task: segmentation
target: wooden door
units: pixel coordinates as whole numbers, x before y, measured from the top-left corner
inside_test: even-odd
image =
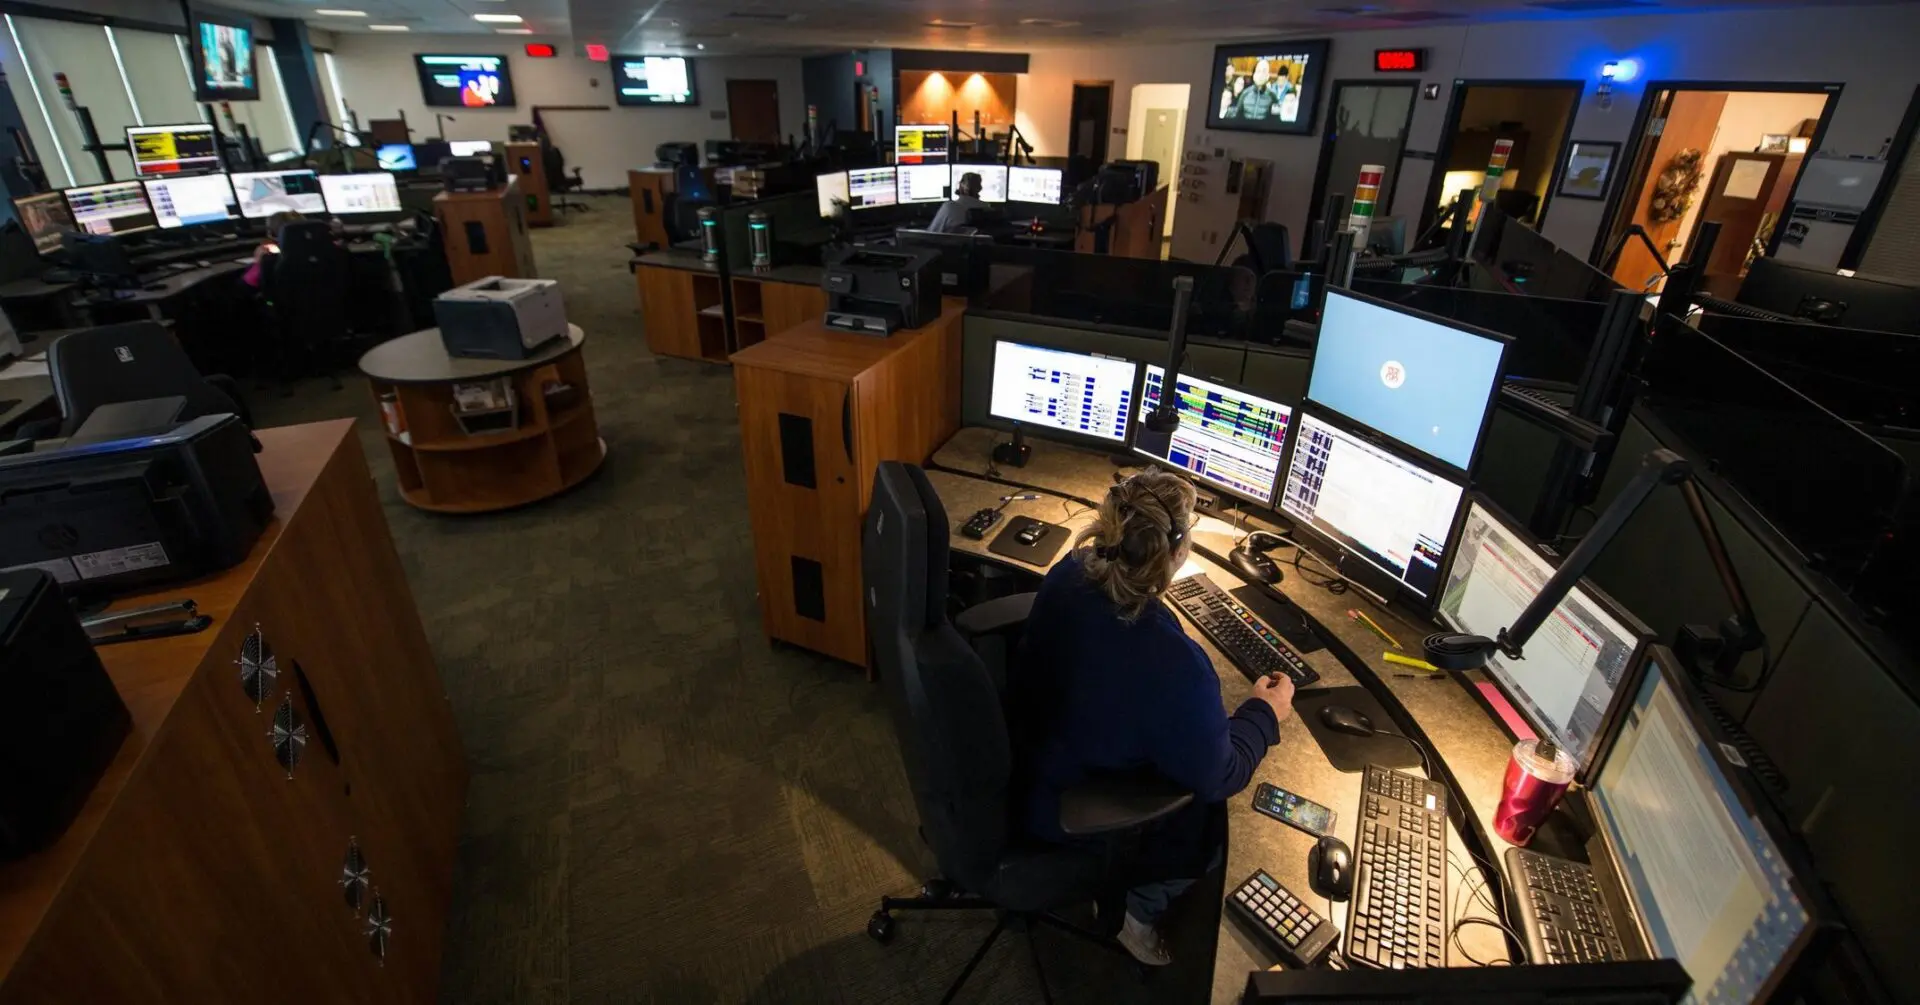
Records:
[[[1659,175],[1682,149],[1711,150],[1728,93],[1719,91],[1680,91],[1671,93],[1663,115],[1656,105],[1654,118],[1649,125],[1649,133],[1639,144],[1652,144],[1652,151],[1636,162],[1636,181],[1631,189],[1632,222],[1640,225],[1670,264],[1681,247],[1678,220],[1654,221],[1651,206]],[[1639,240],[1629,240],[1621,253],[1612,274],[1615,281],[1630,290],[1641,290],[1662,270]],[[1626,231],[1623,223],[1618,232]]]
[[[1109,81],[1103,82],[1076,82],[1073,86],[1070,111],[1069,158],[1085,158],[1084,164],[1090,169],[1096,169],[1107,162],[1113,84]]]
[[[1688,243],[1690,248],[1705,223],[1719,222],[1722,227],[1701,279],[1708,294],[1730,300],[1738,290],[1755,239],[1767,223],[1779,213],[1798,170],[1801,155],[1778,152],[1726,152],[1716,162]]]
[[[731,135],[733,140],[775,144],[781,142],[781,135],[777,85],[774,80],[754,79],[729,79],[727,83],[728,115],[731,126]]]

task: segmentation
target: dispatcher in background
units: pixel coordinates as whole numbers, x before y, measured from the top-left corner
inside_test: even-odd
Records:
[[[982,177],[976,172],[967,172],[962,174],[954,188],[954,197],[940,208],[928,229],[933,232],[955,233],[969,226],[969,213],[976,209],[987,209],[987,204],[979,198],[983,187]]]
[[[1061,792],[1093,775],[1150,768],[1194,793],[1194,802],[1147,832],[1141,861],[1127,863],[1129,875],[1146,881],[1130,890],[1119,941],[1137,960],[1152,966],[1172,962],[1156,924],[1171,901],[1220,860],[1224,842],[1219,804],[1244,789],[1266,753],[1278,740],[1278,724],[1290,714],[1294,683],[1282,674],[1256,682],[1253,696],[1229,716],[1222,706],[1219,679],[1206,653],[1186,634],[1161,597],[1188,557],[1196,491],[1184,478],[1149,469],[1116,484],[1101,503],[1096,521],[1079,535],[1075,549],[1048,573],[1035,599],[1009,683],[1017,763],[1027,776],[1026,829],[1038,839],[1070,844],[1059,824]]]

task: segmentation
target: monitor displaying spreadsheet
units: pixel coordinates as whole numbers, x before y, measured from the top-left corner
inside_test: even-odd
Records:
[[[316,173],[310,169],[278,171],[235,173],[231,178],[242,216],[248,219],[263,219],[280,212],[290,211],[305,214],[325,213],[326,207]]]
[[[930,164],[902,164],[895,168],[898,181],[898,204],[942,202],[948,198],[952,179],[950,166],[943,162]]]
[[[1144,446],[1136,437],[1135,451],[1190,474],[1237,497],[1265,505],[1271,504],[1284,449],[1292,410],[1284,404],[1183,373],[1178,378],[1177,412],[1179,420],[1163,455]],[[1136,415],[1136,426],[1159,406],[1165,375],[1162,367],[1148,364]]]
[[[1062,195],[1062,173],[1059,169],[1045,168],[1012,167],[1009,171],[1008,186],[1008,200],[1014,202],[1049,204],[1060,204]]]
[[[159,227],[167,229],[230,221],[238,217],[236,195],[226,174],[213,174],[187,177],[150,178],[144,182],[149,202]]]
[[[343,175],[322,175],[320,179],[326,210],[335,215],[398,213],[403,210],[394,176],[385,172]]]
[[[849,187],[849,206],[855,210],[895,205],[896,199],[895,169],[890,167],[852,169],[848,171]]]
[[[1042,431],[1049,430],[1111,442],[1125,442],[1139,366],[1135,361],[998,340],[995,344],[989,414]]]
[[[994,204],[1007,202],[1008,196],[1008,180],[1009,168],[1005,165],[979,164],[955,164],[953,168],[953,177],[956,190],[963,175],[970,173],[979,175],[981,180],[981,189],[979,197],[983,202]]]
[[[93,235],[118,235],[154,229],[158,225],[147,199],[144,186],[138,181],[126,181],[68,188],[63,191],[76,226],[83,233]]]

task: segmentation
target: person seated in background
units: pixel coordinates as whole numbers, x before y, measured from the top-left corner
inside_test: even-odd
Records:
[[[1059,823],[1061,792],[1094,775],[1152,770],[1194,793],[1194,802],[1145,833],[1139,860],[1121,864],[1131,883],[1119,941],[1141,963],[1158,966],[1172,962],[1156,925],[1171,901],[1220,860],[1225,841],[1219,804],[1244,789],[1267,751],[1278,742],[1278,723],[1290,713],[1293,683],[1282,674],[1256,682],[1253,695],[1229,717],[1221,703],[1220,682],[1209,658],[1160,599],[1188,557],[1196,491],[1188,481],[1169,472],[1148,469],[1114,485],[1101,503],[1095,522],[1078,536],[1074,549],[1048,573],[1034,601],[1021,648],[1008,679],[1010,719],[1014,722],[1016,761],[1027,785],[1025,829],[1041,840],[1070,844]]]
[[[270,266],[270,256],[279,254],[279,239],[282,228],[288,224],[303,221],[304,217],[298,211],[286,210],[272,214],[267,220],[265,237],[254,249],[252,263],[243,275],[242,280],[246,285],[256,290],[264,289],[266,283],[266,271]]]
[[[954,197],[940,207],[928,229],[933,232],[944,233],[956,233],[969,226],[969,212],[987,209],[987,204],[979,197],[983,187],[982,177],[976,172],[964,172],[954,187]]]

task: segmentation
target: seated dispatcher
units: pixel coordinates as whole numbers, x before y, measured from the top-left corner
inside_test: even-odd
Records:
[[[1141,860],[1127,862],[1128,876],[1156,880],[1130,889],[1119,942],[1141,963],[1163,966],[1171,961],[1156,925],[1170,901],[1219,862],[1224,834],[1209,831],[1209,819],[1221,819],[1216,806],[1243,789],[1278,734],[1278,723],[1290,714],[1293,682],[1282,674],[1255,682],[1254,695],[1229,716],[1221,705],[1220,681],[1208,657],[1160,598],[1188,557],[1196,491],[1184,478],[1150,469],[1116,484],[1101,503],[1095,523],[1080,534],[1074,550],[1048,573],[1035,599],[1009,687],[1022,768],[1027,777],[1026,829],[1042,840],[1070,842],[1059,826],[1060,793],[1092,775],[1149,768],[1194,793],[1194,803],[1155,826],[1144,837]]]
[[[254,249],[252,262],[242,277],[243,282],[256,290],[264,287],[268,256],[280,253],[278,243],[282,228],[291,223],[301,222],[305,219],[298,211],[287,210],[273,213],[267,221],[265,238]]]
[[[942,206],[927,229],[933,232],[950,233],[956,232],[969,225],[969,213],[973,210],[987,208],[987,204],[979,198],[984,183],[978,172],[966,172],[961,175],[955,187],[953,198]]]

